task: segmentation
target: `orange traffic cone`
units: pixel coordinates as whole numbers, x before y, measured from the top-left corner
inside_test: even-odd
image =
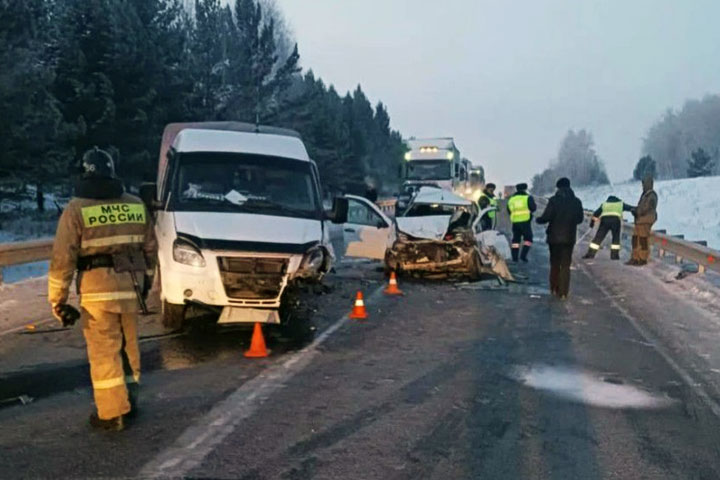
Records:
[[[403,295],[403,292],[398,288],[398,284],[396,274],[393,270],[391,274],[388,286],[384,291],[385,294],[390,295]]]
[[[247,358],[263,358],[268,357],[268,351],[265,342],[260,323],[255,323],[251,344],[250,348],[243,355]]]
[[[368,315],[364,303],[362,291],[358,291],[352,312],[350,313],[349,318],[354,319],[367,319]]]

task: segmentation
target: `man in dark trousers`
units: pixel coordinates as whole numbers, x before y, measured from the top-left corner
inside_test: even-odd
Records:
[[[478,201],[479,210],[481,211],[489,207],[493,207],[497,208],[498,200],[495,195],[496,185],[492,183],[488,183],[483,190]],[[481,230],[484,231],[493,229],[495,223],[496,211],[488,211],[480,220]]]
[[[521,183],[516,185],[516,192],[507,199],[507,207],[512,225],[512,230],[513,236],[511,250],[513,261],[517,262],[519,257],[523,262],[527,262],[527,256],[532,245],[533,240],[532,223],[532,215],[536,210],[536,205],[534,199],[527,191],[528,187],[526,183]],[[522,243],[522,250],[520,253],[521,241]]]
[[[564,300],[568,297],[570,280],[570,267],[572,259],[572,254],[576,239],[577,226],[583,222],[584,218],[582,203],[575,195],[571,188],[569,179],[563,177],[556,182],[557,191],[554,196],[550,198],[547,207],[541,216],[537,218],[537,224],[549,224],[546,231],[550,254],[550,289],[552,294]]]
[[[594,258],[601,247],[601,245],[608,232],[612,233],[611,253],[611,260],[620,260],[622,217],[624,211],[632,211],[633,207],[626,204],[616,196],[610,195],[607,199],[593,214],[590,224],[590,228],[593,228],[596,221],[600,222],[598,229],[594,238],[590,244],[587,252],[583,258],[588,259]]]

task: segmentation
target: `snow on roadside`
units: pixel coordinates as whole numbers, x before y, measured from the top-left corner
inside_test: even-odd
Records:
[[[686,239],[691,241],[706,240],[711,248],[720,249],[720,176],[687,179],[656,181],[655,188],[659,198],[658,213],[658,220],[653,229],[666,229],[669,234],[684,234]],[[627,182],[618,184],[576,189],[576,194],[582,201],[586,209],[595,210],[611,194],[617,196],[630,205],[636,205],[642,192],[641,182]],[[632,216],[626,212],[626,220],[632,221]]]

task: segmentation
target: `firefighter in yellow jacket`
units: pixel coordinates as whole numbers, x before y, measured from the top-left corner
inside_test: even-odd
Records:
[[[49,275],[49,298],[54,316],[66,326],[72,325],[80,317],[79,312],[67,304],[69,291],[77,271],[76,285],[82,309],[83,331],[86,341],[95,401],[97,412],[91,415],[90,422],[93,427],[109,430],[122,430],[125,426],[125,419],[135,414],[140,375],[140,355],[138,343],[137,318],[139,301],[143,303],[152,282],[156,252],[156,242],[146,208],[140,199],[124,192],[123,184],[116,178],[112,158],[108,153],[96,147],[83,155],[84,174],[75,187],[75,196],[66,207],[59,221],[53,249]]]

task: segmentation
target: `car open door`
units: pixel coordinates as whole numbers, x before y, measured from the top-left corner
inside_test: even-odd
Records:
[[[352,195],[347,195],[348,207],[348,214],[347,223],[343,224],[343,256],[376,259],[384,259],[385,253],[394,231],[392,220],[382,213],[376,205],[364,198]]]

